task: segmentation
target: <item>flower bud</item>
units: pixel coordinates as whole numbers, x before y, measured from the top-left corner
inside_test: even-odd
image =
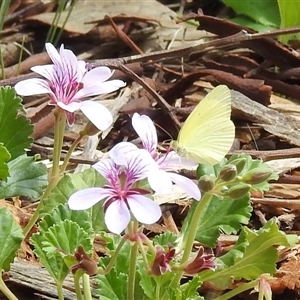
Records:
[[[71,270],[73,274],[75,274],[77,270],[81,269],[82,270],[86,273],[91,276],[96,274],[97,270],[97,264],[93,259],[89,258],[87,254],[85,252],[82,246],[79,246],[74,256],[75,258],[78,262],[79,263],[73,266],[72,266]]]
[[[251,185],[250,184],[240,183],[233,186],[226,192],[226,196],[228,196],[234,200],[240,199],[241,198],[246,195],[249,191],[251,187]]]
[[[214,174],[215,173],[214,170],[213,166],[201,164],[199,164],[196,171],[197,177],[198,178],[199,178],[204,175],[210,174]]]
[[[227,165],[223,166],[219,174],[219,179],[223,180],[224,181],[230,181],[234,179],[237,175],[237,169],[235,165],[229,164],[231,165]]]
[[[215,256],[212,254],[205,254],[204,251],[203,247],[200,247],[198,252],[194,260],[187,264],[187,265],[184,269],[185,273],[192,275],[192,274],[196,274],[202,271],[210,269],[211,270],[215,270],[216,266],[216,263],[214,262]]]
[[[209,192],[210,191],[214,188],[215,184],[215,177],[213,176],[207,175],[202,175],[198,181],[198,187],[199,187],[201,191],[205,192]]]
[[[256,168],[248,172],[242,177],[242,181],[245,183],[252,184],[252,185],[261,183],[267,180],[271,175],[273,173],[272,170],[267,168],[263,169],[259,168]]]
[[[235,165],[237,170],[237,174],[238,174],[242,171],[243,171],[244,168],[246,164],[247,159],[243,157],[244,158],[239,158],[235,159],[229,163],[232,165]]]

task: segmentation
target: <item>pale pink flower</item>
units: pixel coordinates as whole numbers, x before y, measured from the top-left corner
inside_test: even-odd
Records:
[[[196,167],[196,163],[186,158],[180,156],[174,151],[170,151],[164,154],[157,151],[157,147],[158,143],[156,130],[152,121],[148,116],[135,113],[132,118],[132,125],[139,136],[142,142],[144,149],[148,151],[151,155],[156,164],[157,168],[152,168],[148,175],[148,180],[151,187],[155,192],[166,194],[171,192],[173,182],[180,187],[190,196],[196,200],[200,200],[201,196],[199,188],[193,181],[186,177],[174,172],[183,168],[190,169]],[[121,142],[114,147],[110,152],[110,156],[116,163],[121,164],[124,159],[139,149],[131,143],[127,142]]]
[[[61,45],[59,53],[51,43],[46,43],[46,49],[53,63],[53,64],[37,66],[32,67],[31,70],[45,78],[34,78],[21,81],[15,85],[15,89],[18,94],[22,96],[27,96],[41,94],[48,94],[50,98],[49,105],[55,105],[65,112],[67,119],[69,125],[73,125],[75,120],[75,111],[80,109],[85,116],[100,130],[106,130],[113,122],[112,116],[108,109],[99,103],[90,100],[82,101],[84,99],[91,96],[113,92],[126,84],[120,80],[108,80],[111,76],[113,72],[107,67],[99,67],[90,69],[88,64],[83,61],[78,60],[71,50],[66,49]]]
[[[138,182],[146,178],[153,165],[152,159],[148,152],[141,150],[141,152],[137,152],[129,157],[125,162],[123,166],[116,164],[111,158],[104,159],[93,166],[108,182],[104,187],[94,187],[81,190],[70,196],[68,203],[70,208],[74,210],[84,210],[90,208],[98,202],[104,200],[103,205],[105,213],[105,222],[109,230],[114,233],[119,234],[125,229],[129,222],[132,214],[137,221],[146,224],[151,224],[156,222],[161,216],[161,211],[159,205],[155,203],[149,198],[144,196],[152,192],[138,187]]]

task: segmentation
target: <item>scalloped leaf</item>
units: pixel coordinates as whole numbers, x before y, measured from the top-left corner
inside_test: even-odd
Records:
[[[47,176],[47,171],[46,167],[43,163],[39,163],[35,161],[35,157],[27,157],[26,155],[22,155],[8,163],[9,170],[10,174],[6,182],[0,182],[0,198],[6,198],[16,196],[25,196],[31,199],[36,199],[40,197],[48,183]]]
[[[41,261],[44,266],[53,278],[58,282],[62,282],[70,271],[64,260],[65,255],[74,255],[75,252],[80,245],[83,247],[86,253],[92,253],[92,245],[90,236],[76,223],[70,220],[64,220],[52,226],[45,232],[40,232],[32,236],[31,241],[35,248],[34,251]]]
[[[45,267],[52,278],[54,278],[56,282],[61,283],[62,283],[70,271],[68,267],[65,263],[63,258],[60,253],[55,253],[55,255],[54,256],[50,256],[44,251],[43,250],[43,243],[44,239],[42,235],[38,233],[39,234],[34,234],[31,239],[31,242],[34,247],[34,252],[42,263],[43,267]]]
[[[7,162],[10,160],[11,156],[9,152],[7,150],[3,145],[3,143],[0,143],[0,180],[6,180],[9,175],[9,172]]]
[[[71,210],[67,204],[63,205],[60,204],[60,205],[53,210],[50,214],[45,215],[43,219],[39,224],[39,231],[42,232],[46,232],[49,228],[58,223],[65,220],[70,220],[76,223],[87,233],[92,237],[94,233],[91,223],[88,212],[84,211],[77,211]]]
[[[8,272],[10,268],[10,264],[14,261],[15,255],[20,246],[21,243],[24,237],[22,231],[21,227],[15,221],[10,211],[6,208],[0,208],[0,269]]]
[[[91,238],[89,234],[84,231],[78,224],[70,220],[65,220],[56,224],[51,227],[45,232],[43,234],[44,239],[42,243],[44,252],[51,256],[58,250],[60,251],[62,250],[64,254],[74,254],[75,250],[81,245],[84,249],[86,253],[90,253],[92,250]]]
[[[25,148],[29,148],[33,140],[30,136],[33,132],[33,125],[31,125],[29,120],[25,116],[18,114],[22,108],[21,103],[22,99],[16,96],[15,90],[11,87],[0,87],[0,142],[2,142],[9,152],[12,160],[25,153]]]

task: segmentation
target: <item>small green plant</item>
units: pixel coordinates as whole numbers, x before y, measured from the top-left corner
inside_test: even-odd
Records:
[[[71,154],[83,136],[95,133],[95,129],[104,130],[113,124],[112,117],[109,111],[100,104],[85,99],[92,95],[112,92],[124,86],[122,80],[108,80],[113,73],[109,68],[103,67],[92,69],[82,61],[78,61],[73,52],[62,47],[58,53],[52,44],[45,44],[54,65],[37,66],[32,69],[46,78],[29,79],[19,83],[14,87],[18,94],[25,95],[47,93],[50,98],[49,104],[55,106],[55,118],[53,166],[47,177],[45,165],[26,155],[25,149],[31,144],[32,127],[26,118],[18,114],[21,100],[10,87],[0,88],[0,193],[2,198],[23,195],[31,199],[39,198],[40,202],[31,220],[22,232],[7,209],[0,209],[0,234],[1,238],[0,264],[1,270],[8,271],[22,240],[39,218],[38,231],[30,238],[35,253],[56,283],[58,299],[63,300],[63,283],[68,274],[73,276],[76,298],[80,300],[92,298],[90,277],[98,283],[95,293],[102,299],[160,299],[165,300],[204,299],[197,291],[204,282],[211,282],[223,292],[236,280],[242,280],[243,284],[215,298],[219,300],[228,299],[244,291],[253,289],[259,292],[259,299],[265,297],[269,300],[271,292],[267,282],[268,276],[275,274],[278,255],[277,246],[289,247],[298,241],[296,236],[285,234],[279,230],[274,220],[269,220],[260,230],[252,230],[245,226],[251,217],[250,191],[268,191],[268,181],[278,177],[267,165],[244,154],[235,155],[214,165],[199,165],[185,157],[180,157],[173,149],[161,154],[157,148],[157,135],[152,120],[147,116],[134,113],[132,123],[142,142],[142,149],[128,142],[119,143],[110,150],[108,158],[103,159],[84,172],[76,174],[64,174]],[[161,218],[160,206],[153,200],[153,192],[170,193],[173,183],[185,190],[194,200],[188,214],[183,223],[180,234],[163,233],[150,240],[144,232],[142,224],[153,224]],[[61,166],[60,163],[65,124],[74,125],[75,113],[79,108],[90,120],[70,149]],[[227,234],[238,234],[238,239],[233,248],[225,254],[221,254],[222,245],[217,241],[222,231]],[[100,236],[105,243],[107,255],[96,262],[93,258],[93,239]],[[180,168],[197,166],[198,184],[177,172]],[[0,288],[9,299],[16,299],[1,279]]]

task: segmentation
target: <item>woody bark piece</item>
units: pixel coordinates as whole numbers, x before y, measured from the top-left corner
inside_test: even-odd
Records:
[[[55,283],[51,276],[48,273],[45,268],[40,267],[36,264],[27,262],[22,262],[17,260],[11,265],[11,269],[9,272],[10,278],[6,282],[10,287],[12,286],[16,287],[16,290],[24,288],[28,288],[32,289],[34,294],[40,294],[40,298],[34,298],[33,294],[32,297],[20,297],[19,300],[36,299],[57,299],[57,291]],[[64,300],[72,300],[76,299],[72,276],[68,276],[64,282],[63,286]],[[91,299],[99,299],[94,297]]]
[[[270,38],[259,38],[259,39],[244,41],[240,43],[242,47],[246,47],[253,50],[258,53],[266,59],[270,61],[275,65],[283,69],[295,68],[300,66],[300,57],[297,52]],[[237,33],[245,30],[249,33],[255,33],[255,31],[245,27],[238,25],[227,20],[221,19],[215,17],[200,15],[195,18],[195,20],[199,21],[200,25],[198,29],[205,30],[212,33],[219,35],[221,37],[226,37]]]
[[[250,99],[246,96],[236,91],[231,91],[233,98],[232,104],[233,110],[233,115],[241,119],[246,119],[251,121],[264,128],[268,132],[275,135],[288,142],[294,145],[300,146],[300,132],[297,120],[291,117],[285,116],[285,115],[274,110],[264,106]]]

